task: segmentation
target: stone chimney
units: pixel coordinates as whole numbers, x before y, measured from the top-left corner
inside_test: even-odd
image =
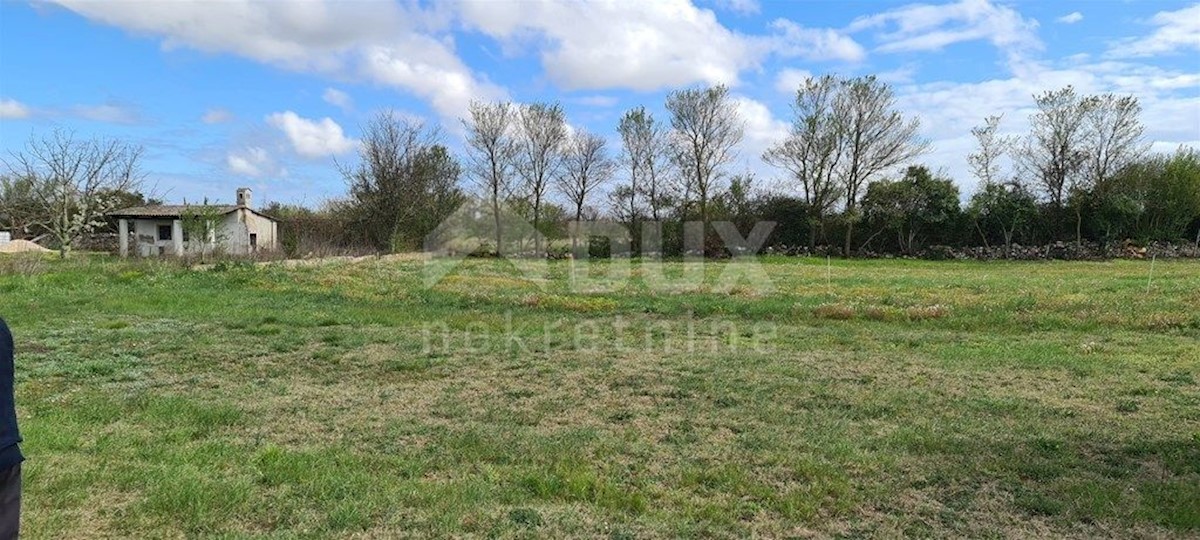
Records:
[[[243,206],[248,208],[252,207],[252,190],[247,187],[242,187],[237,189],[236,194],[236,204],[239,206]]]

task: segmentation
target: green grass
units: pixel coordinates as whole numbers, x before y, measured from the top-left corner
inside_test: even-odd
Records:
[[[432,289],[422,286],[421,262],[403,258],[289,267],[236,265],[193,272],[166,263],[94,260],[0,262],[0,310],[18,335],[17,396],[26,456],[23,530],[29,538],[202,536],[299,538],[416,536],[671,538],[764,536],[1195,536],[1200,524],[1200,263],[1158,261],[1148,289],[1149,262],[1007,263],[762,259],[775,291],[765,293],[748,286],[674,294],[647,287],[637,263],[630,286],[604,293],[572,293],[567,262],[550,263],[550,279],[533,283],[502,261],[472,260]],[[723,264],[707,265],[708,284],[715,284]]]

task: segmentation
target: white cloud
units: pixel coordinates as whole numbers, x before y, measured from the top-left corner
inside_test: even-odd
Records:
[[[914,82],[917,69],[915,65],[909,64],[895,69],[880,72],[875,75],[881,81],[893,84],[908,84]]]
[[[688,0],[661,0],[648,2],[467,2],[458,4],[464,24],[500,41],[506,54],[519,55],[527,48],[535,49],[548,76],[557,85],[567,90],[619,88],[647,91],[699,83],[737,85],[741,71],[759,68],[767,56],[799,57],[815,61],[838,60],[859,61],[866,55],[862,47],[849,37],[833,29],[806,28],[786,19],[775,20],[769,34],[749,35],[736,32],[721,24],[712,10],[700,8]]]
[[[966,83],[936,82],[898,87],[898,105],[907,113],[921,117],[923,134],[932,140],[935,151],[921,160],[937,168],[945,168],[968,194],[977,183],[967,170],[966,155],[973,150],[974,141],[968,132],[971,127],[980,124],[986,115],[1003,114],[1002,132],[1018,134],[1027,133],[1028,118],[1034,110],[1033,95],[1070,85],[1085,94],[1112,92],[1135,95],[1143,107],[1142,119],[1146,129],[1147,140],[1163,147],[1200,140],[1200,98],[1194,91],[1200,87],[1200,74],[1175,71],[1139,64],[1112,61],[1087,64],[1064,62],[1063,66],[1027,65],[1012,77]]]
[[[312,120],[304,118],[291,111],[269,115],[266,120],[269,124],[281,130],[286,136],[294,149],[299,155],[310,158],[315,158],[346,153],[354,149],[358,141],[345,137],[342,127],[329,117],[318,120]]]
[[[745,170],[755,173],[758,177],[766,179],[775,176],[777,172],[769,168],[761,159],[761,155],[770,147],[787,136],[789,129],[788,123],[776,118],[765,104],[744,96],[734,96],[733,99],[740,117],[745,122],[744,138],[740,147],[739,161]]]
[[[231,121],[234,117],[232,113],[226,109],[222,108],[213,108],[206,111],[201,117],[201,121],[206,124],[217,124]]]
[[[714,4],[720,9],[731,11],[741,14],[746,15],[758,14],[761,10],[761,6],[758,0],[715,0]]]
[[[25,105],[14,99],[5,98],[0,100],[0,119],[21,119],[28,118],[31,114],[31,110]]]
[[[569,102],[590,107],[605,108],[614,106],[618,103],[618,99],[614,96],[600,95],[588,95],[586,96],[581,96],[565,99]]]
[[[788,68],[780,71],[776,77],[775,88],[780,92],[790,96],[794,96],[798,89],[804,85],[806,80],[814,75],[807,70]]]
[[[782,32],[774,38],[775,44],[774,51],[785,57],[799,57],[814,61],[837,60],[856,62],[866,58],[866,50],[853,39],[833,29],[823,29],[807,28],[785,19],[776,19],[771,25],[773,29]]]
[[[322,95],[323,100],[328,103],[345,110],[350,110],[353,106],[353,100],[346,92],[333,88],[327,88]]]
[[[134,124],[139,121],[139,117],[137,113],[131,109],[122,105],[110,104],[105,104],[101,105],[79,105],[72,108],[72,113],[77,116],[91,121],[122,124]]]
[[[1200,3],[1175,11],[1157,12],[1149,22],[1157,27],[1150,35],[1139,38],[1131,38],[1119,41],[1111,47],[1108,54],[1113,57],[1141,57],[1192,51],[1200,51]]]
[[[252,177],[259,177],[268,173],[273,167],[273,163],[267,151],[260,147],[248,147],[239,152],[229,152],[226,157],[226,164],[229,171],[235,174]]]
[[[539,45],[542,63],[551,80],[565,89],[628,88],[638,90],[651,90],[694,83],[737,83],[739,71],[756,66],[767,50],[764,45],[733,32],[721,25],[712,11],[698,8],[686,0],[663,0],[648,2],[467,2],[459,5],[464,22],[469,26],[502,41],[511,49],[525,43]]]
[[[1037,21],[1023,18],[1015,9],[994,4],[988,0],[960,0],[950,4],[913,4],[876,14],[855,19],[848,28],[853,32],[874,29],[878,31],[876,37],[880,43],[878,50],[882,52],[903,52],[939,50],[949,45],[966,41],[987,40],[995,46],[1011,54],[1019,53],[1030,49],[1040,49],[1042,45],[1036,35]]]
[[[1076,11],[1058,18],[1055,21],[1066,24],[1074,24],[1083,20],[1084,16],[1081,12]]]
[[[255,3],[250,0],[110,3],[98,3],[85,0],[55,0],[66,7],[90,19],[138,33],[163,37],[163,49],[186,47],[208,52],[226,52],[291,70],[343,77],[360,77],[408,91],[430,102],[441,115],[453,118],[463,114],[470,99],[503,96],[503,91],[479,78],[454,54],[452,41],[433,37],[447,17],[437,7],[424,11],[415,4],[291,0]]]
[[[485,80],[477,79],[450,50],[442,46],[439,41],[427,36],[409,35],[404,40],[385,45],[367,47],[362,53],[363,59],[360,69],[362,74],[371,80],[406,89],[429,102],[433,108],[447,118],[457,118],[465,116],[470,102],[475,99],[486,100],[505,98],[507,92]]]

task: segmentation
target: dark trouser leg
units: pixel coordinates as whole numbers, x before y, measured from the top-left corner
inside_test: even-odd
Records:
[[[0,540],[9,540],[18,538],[20,519],[21,477],[21,465],[18,464],[0,472]]]

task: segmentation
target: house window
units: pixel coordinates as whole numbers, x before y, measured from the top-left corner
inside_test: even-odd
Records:
[[[250,248],[253,252],[257,250],[257,234],[251,233],[249,236],[250,244]]]
[[[170,225],[159,225],[157,229],[158,229],[158,240],[163,241],[167,241],[172,240],[172,231],[173,227]]]

